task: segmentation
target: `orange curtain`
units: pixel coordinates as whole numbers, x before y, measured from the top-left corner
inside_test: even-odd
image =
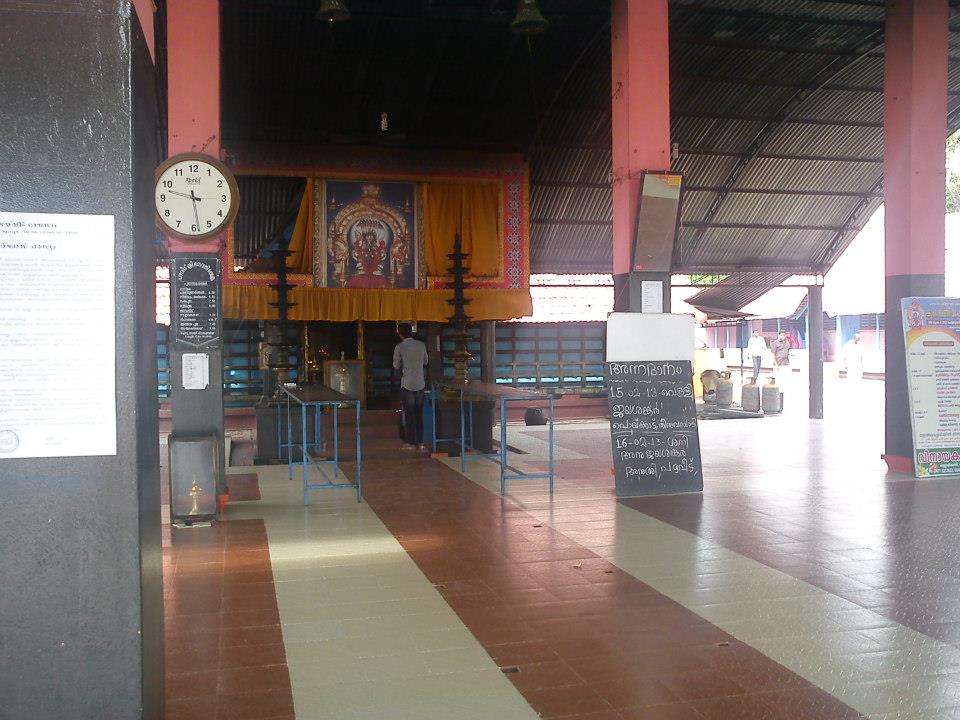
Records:
[[[426,182],[423,186],[424,232],[424,251],[428,275],[436,277],[446,276],[450,260],[445,256],[453,251],[454,234],[461,234],[463,252],[471,254],[468,259],[469,277],[497,277],[500,273],[503,248],[501,188],[497,183],[444,183]]]
[[[291,273],[312,275],[313,269],[313,230],[314,222],[313,201],[313,178],[307,178],[305,189],[290,242],[289,248],[288,265],[291,269]]]
[[[298,286],[290,291],[290,301],[295,304],[290,313],[290,320],[352,321],[357,320],[415,320],[444,322],[452,312],[449,302],[451,291],[441,289],[419,290],[345,289]],[[505,320],[531,315],[532,304],[529,288],[517,289],[486,289],[466,290],[466,296],[472,301],[468,308],[469,315],[476,320]],[[277,310],[269,304],[277,301],[274,289],[264,286],[223,285],[223,316],[232,319],[263,320],[277,319]]]

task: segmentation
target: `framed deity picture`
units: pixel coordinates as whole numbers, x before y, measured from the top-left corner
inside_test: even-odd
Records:
[[[422,244],[420,240],[420,207],[417,184],[400,182],[329,180],[315,183],[314,284],[320,287],[366,289],[407,289],[423,287]]]

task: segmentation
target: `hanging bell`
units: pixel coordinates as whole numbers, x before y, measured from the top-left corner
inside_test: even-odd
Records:
[[[549,23],[544,17],[541,12],[538,5],[538,0],[518,0],[517,12],[515,17],[509,27],[511,32],[520,35],[531,35],[543,33],[547,30]]]
[[[315,19],[332,23],[342,22],[350,19],[351,15],[344,0],[322,0],[319,8],[316,14]]]

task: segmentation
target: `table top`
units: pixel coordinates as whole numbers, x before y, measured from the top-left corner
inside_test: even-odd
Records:
[[[521,399],[540,400],[549,399],[549,395],[541,391],[528,390],[506,385],[487,383],[471,379],[464,383],[447,381],[436,384],[441,388],[458,392],[462,391],[467,395],[492,399]]]
[[[355,403],[360,401],[356,399],[338,392],[322,384],[312,384],[308,385],[299,385],[295,387],[287,387],[283,385],[277,386],[293,399],[303,404],[326,402],[344,402]]]

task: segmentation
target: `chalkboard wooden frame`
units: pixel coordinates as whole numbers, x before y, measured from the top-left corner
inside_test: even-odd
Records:
[[[689,360],[677,361],[644,361],[610,362],[605,364],[616,488],[618,497],[666,494],[703,491],[703,479],[695,401],[692,384],[692,364]]]

